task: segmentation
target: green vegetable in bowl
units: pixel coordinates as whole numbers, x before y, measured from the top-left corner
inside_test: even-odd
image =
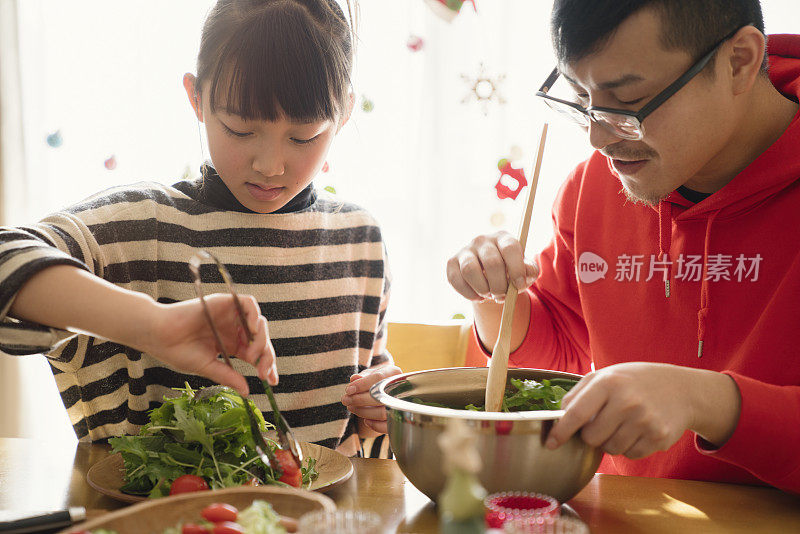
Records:
[[[272,508],[270,504],[264,501],[256,500],[251,505],[251,506],[240,513],[237,521],[244,529],[247,534],[281,534],[287,532],[280,523],[280,518]]]
[[[241,397],[232,390],[225,388],[207,398],[199,399],[188,383],[177,398],[165,398],[163,404],[150,412],[150,422],[144,425],[138,436],[125,436],[108,439],[113,451],[121,454],[125,465],[124,484],[120,489],[125,493],[156,498],[168,495],[174,482],[185,474],[203,478],[212,489],[242,485],[248,483],[287,485],[279,481],[283,473],[264,465],[256,452],[247,414]],[[303,483],[307,484],[318,476],[312,458],[303,469]],[[270,427],[254,404],[250,400],[259,428],[263,433]],[[279,449],[279,444],[269,441],[274,451]]]
[[[561,400],[566,394],[578,381],[567,379],[544,379],[539,382],[532,380],[521,380],[511,377],[510,382],[518,391],[505,391],[500,411],[507,412],[550,410],[561,410]],[[478,411],[484,411],[484,407],[471,404],[464,409]]]
[[[501,411],[506,412],[549,410],[561,410],[561,400],[568,391],[577,384],[576,380],[563,378],[545,379],[538,381],[529,379],[523,380],[511,378],[510,383],[516,390],[506,390],[501,407]],[[410,401],[415,403],[438,407],[453,408],[439,403],[423,400],[413,396]],[[484,407],[470,404],[463,408],[458,407],[454,408],[475,411],[484,411]]]

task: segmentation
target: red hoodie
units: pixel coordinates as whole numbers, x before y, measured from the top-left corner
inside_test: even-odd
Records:
[[[599,151],[577,168],[563,185],[553,211],[555,238],[537,259],[542,272],[531,290],[531,325],[522,346],[510,356],[512,366],[548,368],[587,373],[593,360],[596,369],[628,361],[660,362],[727,373],[736,381],[742,398],[740,419],[732,437],[720,449],[706,450],[697,436],[689,431],[670,449],[639,460],[607,455],[601,468],[604,473],[772,485],[793,492],[800,492],[800,112],[782,136],[726,186],[696,205],[674,192],[656,208],[627,202],[616,177]],[[769,37],[770,77],[779,91],[797,101],[800,91],[800,36],[780,35]],[[662,277],[665,270],[669,277],[669,297]],[[479,345],[473,338],[473,363]],[[660,262],[666,253],[671,264]]]

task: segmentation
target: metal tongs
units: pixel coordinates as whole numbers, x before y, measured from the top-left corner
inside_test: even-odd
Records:
[[[232,279],[226,267],[211,252],[200,250],[189,260],[189,266],[193,276],[196,293],[202,305],[205,316],[215,338],[218,348],[226,363],[232,368],[229,354],[213,321],[203,294],[200,267],[204,259],[211,259],[215,264],[233,298],[234,303],[240,323],[248,341],[252,342],[254,337],[246,322],[244,311],[237,294],[234,289]],[[292,430],[279,410],[270,386],[265,380],[261,380],[272,409],[279,445],[284,449],[290,451],[299,468],[302,466],[303,454],[299,443],[293,434]],[[260,431],[257,420],[247,399],[242,398],[248,417],[257,452],[264,464],[272,468],[281,468],[271,449]]]

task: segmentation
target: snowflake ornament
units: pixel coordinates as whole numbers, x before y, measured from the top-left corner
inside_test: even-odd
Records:
[[[505,78],[504,73],[493,78],[487,75],[483,64],[481,62],[478,75],[474,78],[463,74],[461,76],[464,81],[470,86],[470,91],[462,100],[462,104],[474,100],[481,104],[484,116],[488,114],[488,104],[495,101],[501,105],[506,103],[505,98],[499,93],[499,87]]]

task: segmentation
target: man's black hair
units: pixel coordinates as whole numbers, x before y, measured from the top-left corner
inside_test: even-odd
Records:
[[[551,18],[551,31],[555,50],[560,64],[573,62],[601,49],[623,21],[643,8],[655,8],[659,12],[662,23],[661,40],[666,49],[684,49],[693,57],[698,59],[726,35],[737,28],[751,24],[764,33],[763,16],[759,0],[555,0]],[[766,71],[767,64],[766,55],[761,68]]]

